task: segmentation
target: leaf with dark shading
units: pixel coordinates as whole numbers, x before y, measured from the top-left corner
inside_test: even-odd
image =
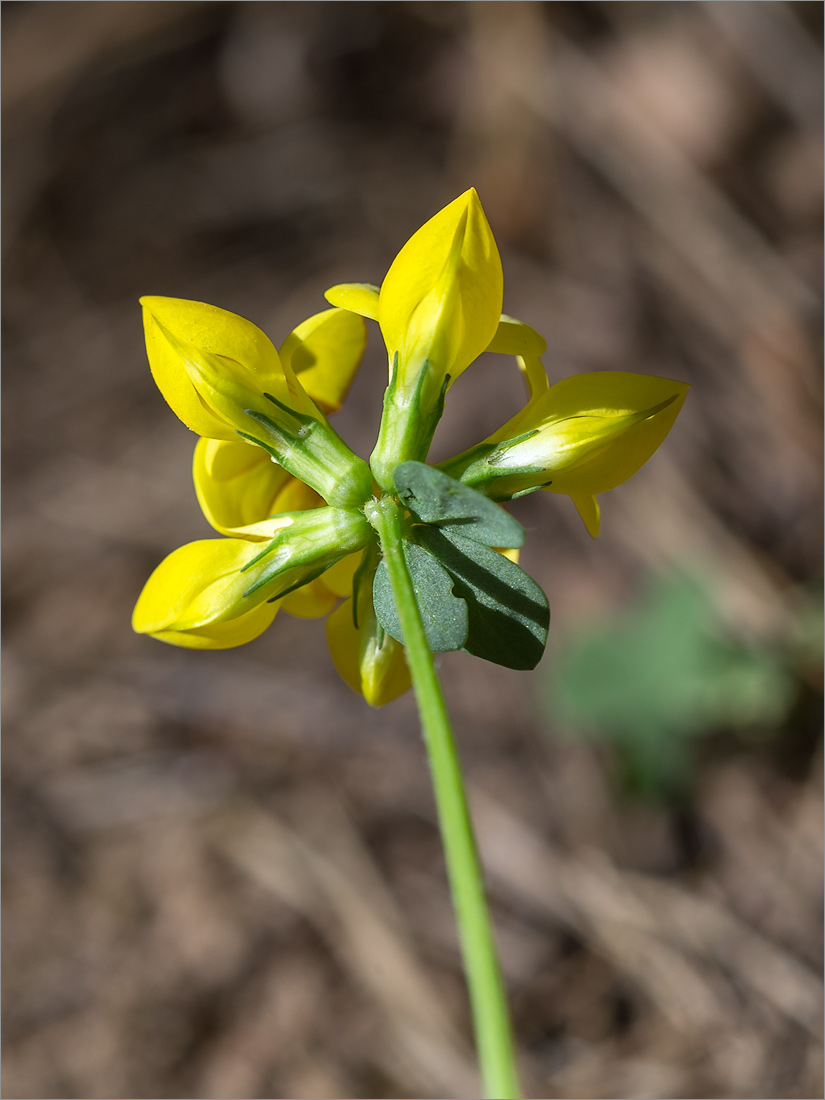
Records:
[[[541,658],[546,644],[550,615],[547,597],[537,583],[521,568],[497,552],[457,533],[450,527],[439,530],[433,527],[422,526],[413,528],[414,535],[439,561],[455,582],[455,594],[466,599],[468,611],[468,636],[463,645],[464,651],[509,668],[525,670],[534,668]]]
[[[453,580],[436,558],[423,547],[404,539],[403,545],[406,564],[411,576],[430,652],[444,652],[459,649],[465,644],[468,632],[468,609],[465,600],[453,594]],[[381,560],[376,571],[373,588],[373,597],[376,616],[383,629],[398,642],[404,643],[400,620],[385,561]]]
[[[398,466],[394,474],[395,486],[404,505],[425,523],[454,528],[464,537],[491,547],[517,548],[523,545],[525,534],[524,528],[501,507],[479,492],[464,485],[438,469],[416,461],[407,461]]]

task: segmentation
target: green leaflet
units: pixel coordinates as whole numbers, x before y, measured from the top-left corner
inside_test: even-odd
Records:
[[[468,635],[462,647],[466,652],[509,668],[525,670],[534,668],[542,657],[546,643],[550,616],[548,601],[542,589],[525,571],[497,552],[457,533],[454,527],[441,528],[421,526],[413,528],[413,534],[441,564],[455,582],[454,593],[465,600],[468,610]]]
[[[525,533],[520,524],[489,499],[425,463],[407,461],[395,469],[394,482],[402,503],[424,523],[413,524],[403,542],[406,562],[410,572],[429,647],[433,653],[459,649],[506,667],[525,670],[534,668],[544,652],[549,622],[549,607],[544,592],[521,568],[490,547],[520,547]],[[373,592],[376,615],[384,630],[403,644],[400,623],[386,566],[383,562],[377,568]]]
[[[403,544],[406,563],[412,579],[428,645],[432,653],[459,649],[465,644],[468,632],[468,609],[466,601],[453,595],[453,581],[446,571],[426,549],[405,539]],[[377,568],[373,585],[373,599],[377,619],[383,629],[398,642],[404,643],[397,609],[385,563],[382,559]]]
[[[394,482],[402,503],[425,523],[450,528],[465,538],[490,547],[518,548],[523,544],[525,536],[524,528],[503,509],[482,494],[462,484],[438,469],[417,461],[408,461],[399,465],[394,472]]]

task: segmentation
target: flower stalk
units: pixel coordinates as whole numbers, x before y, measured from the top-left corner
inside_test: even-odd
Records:
[[[366,504],[365,515],[378,533],[404,634],[407,657],[429,760],[447,869],[459,932],[472,1009],[477,1049],[486,1096],[492,1098],[517,1098],[520,1092],[507,1000],[497,955],[465,787],[450,720],[415,596],[415,590],[403,554],[401,506],[390,495]]]

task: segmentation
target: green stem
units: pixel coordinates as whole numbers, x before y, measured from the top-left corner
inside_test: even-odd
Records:
[[[378,533],[396,603],[430,764],[447,867],[462,948],[473,1015],[477,1049],[486,1096],[500,1100],[519,1097],[520,1091],[506,997],[497,957],[465,788],[450,721],[415,597],[414,587],[403,554],[401,517],[398,503],[388,496],[367,506],[366,515]]]

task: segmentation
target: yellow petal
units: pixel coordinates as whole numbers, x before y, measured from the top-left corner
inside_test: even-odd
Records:
[[[302,618],[317,618],[328,614],[338,601],[339,597],[324,584],[322,578],[316,578],[284,597],[279,601],[284,611],[294,616]]]
[[[682,406],[689,387],[683,383],[662,378],[618,372],[603,372],[570,377],[552,388],[545,397],[553,418],[547,424],[547,432],[572,437],[565,464],[572,458],[574,463],[551,474],[553,483],[548,490],[562,493],[593,495],[610,490],[632,477],[658,448],[669,432]],[[576,461],[579,454],[585,461]]]
[[[348,284],[339,284],[326,291],[324,296],[331,305],[349,310],[363,317],[373,320],[378,321],[379,288],[371,284],[361,283],[352,283]]]
[[[265,631],[272,622],[279,609],[279,601],[270,603],[264,602],[243,615],[231,620],[188,630],[168,630],[153,632],[152,637],[163,642],[181,647],[201,649],[223,649],[236,647],[251,641]]]
[[[549,390],[549,381],[545,370],[538,356],[532,355],[517,355],[516,360],[520,371],[527,387],[529,397],[528,408],[532,408],[535,402],[545,393]]]
[[[257,392],[269,392],[289,404],[292,399],[292,390],[272,343],[257,326],[230,312],[202,303],[178,299],[150,296],[141,298],[148,357],[154,378],[165,399],[185,424],[202,436],[227,440],[237,439],[234,428],[221,414],[204,404],[187,369],[187,352],[224,361],[227,371],[239,372]]]
[[[590,535],[594,538],[598,537],[600,529],[600,508],[598,502],[594,496],[585,494],[571,494],[571,498]]]
[[[528,403],[485,442],[497,442],[511,439],[536,426],[546,402],[538,403],[548,394],[550,387],[546,372],[538,356],[516,356],[516,362],[524,380],[528,391]]]
[[[307,511],[324,506],[323,498],[313,489],[297,478],[290,476],[279,491],[273,503],[272,513],[276,515],[285,512]]]
[[[556,384],[489,440],[498,443],[514,431],[519,434],[534,428],[534,435],[501,452],[494,465],[499,469],[538,468],[534,481],[547,480],[549,491],[567,494],[595,495],[615,487],[633,475],[656,450],[668,433],[684,401],[689,386],[672,380],[619,372],[602,372],[574,376]]]
[[[518,356],[528,356],[537,357],[542,355],[547,349],[546,340],[532,327],[507,315],[502,314],[495,335],[485,351]]]
[[[351,594],[354,575],[361,562],[363,553],[359,552],[343,558],[324,573],[322,578],[325,586],[339,597],[344,597]]]
[[[399,356],[399,380],[403,389],[408,374],[413,385],[426,359],[433,377],[433,390],[438,393],[447,374],[451,382],[490,344],[499,326],[503,289],[501,263],[495,241],[475,190],[471,189],[444,208],[413,235],[397,255],[380,289],[379,321],[392,363],[395,351]]]
[[[373,614],[362,614],[359,629],[354,626],[351,599],[343,602],[327,619],[326,626],[328,645],[337,670],[346,683],[365,698],[369,705],[376,707],[384,705],[407,691],[411,685],[403,647],[378,627]]]
[[[520,554],[520,548],[495,548],[498,552],[515,564],[519,564]]]
[[[243,616],[267,599],[268,590],[264,588],[245,598],[244,593],[255,581],[256,569],[240,572],[261,550],[258,544],[236,539],[198,540],[179,548],[162,561],[149,578],[137,602],[133,615],[132,623],[134,631],[151,635],[200,629]]]
[[[361,361],[366,341],[366,326],[359,316],[344,309],[331,309],[315,315],[302,323],[289,335],[280,350],[281,361],[293,368],[304,389],[326,414],[337,410],[341,405]]]
[[[232,441],[201,439],[196,445],[193,462],[193,478],[197,497],[207,521],[220,533],[255,539],[267,537],[264,533],[258,533],[255,525],[271,516],[277,511],[293,511],[303,506],[289,504],[285,507],[276,507],[276,502],[297,480],[272,461],[267,453],[260,448],[239,439]]]

